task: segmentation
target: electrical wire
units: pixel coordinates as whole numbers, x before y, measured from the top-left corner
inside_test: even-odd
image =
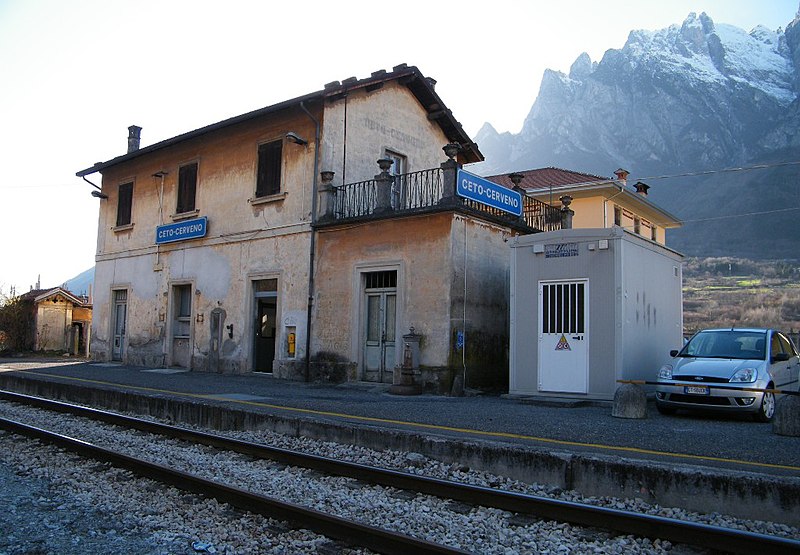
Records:
[[[692,177],[725,173],[729,173],[767,169],[790,166],[800,165],[800,161],[788,161],[769,164],[760,164],[752,166],[731,168],[727,168],[718,170],[713,170],[689,172],[678,174],[641,177],[634,178],[640,181],[648,180],[667,179],[683,177]],[[634,179],[628,179],[632,181]]]
[[[706,218],[702,218],[686,220],[681,220],[681,223],[689,223],[702,222],[726,219],[760,215],[764,215],[785,212],[796,211],[800,210],[800,207],[795,207],[791,208],[785,208],[765,211],[753,212],[735,215],[718,216]]]

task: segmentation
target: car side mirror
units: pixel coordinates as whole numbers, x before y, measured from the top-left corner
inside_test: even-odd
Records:
[[[670,356],[674,358],[675,357],[676,357],[679,351],[680,350],[674,349],[672,350],[670,350]]]
[[[790,358],[790,354],[781,352],[776,354],[772,357],[772,361],[775,362],[784,362],[789,360]]]

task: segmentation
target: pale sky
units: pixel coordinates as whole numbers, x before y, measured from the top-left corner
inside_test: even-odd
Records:
[[[505,0],[448,2],[408,0],[398,3],[305,0],[301,2],[172,0],[0,0],[0,269],[0,294],[27,292],[41,275],[41,287],[55,287],[94,265],[99,200],[90,196],[93,187],[74,175],[77,171],[126,152],[128,125],[142,126],[142,147],[218,121],[322,89],[325,83],[351,77],[366,78],[374,71],[407,62],[438,81],[436,90],[471,137],[488,121],[499,131],[518,133],[536,97],[544,69],[566,71],[582,51],[598,62],[607,49],[622,47],[631,29],[658,30],[683,21],[690,12],[705,12],[717,23],[729,23],[749,30],[760,24],[774,30],[787,25],[797,13],[799,0],[547,0],[539,1]],[[88,178],[99,185],[100,174]]]

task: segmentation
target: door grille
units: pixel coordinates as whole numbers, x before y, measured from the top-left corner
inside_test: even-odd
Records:
[[[560,284],[546,284],[542,286],[542,333],[576,333],[581,334],[585,332],[585,283],[562,283]]]
[[[397,270],[388,270],[386,271],[378,271],[365,273],[365,289],[380,289],[397,288]]]

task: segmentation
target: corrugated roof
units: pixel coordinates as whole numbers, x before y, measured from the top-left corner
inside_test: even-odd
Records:
[[[382,70],[373,72],[371,76],[360,80],[352,78],[327,84],[323,90],[315,92],[237,116],[197,129],[114,158],[105,162],[100,162],[88,168],[76,172],[77,177],[83,177],[147,154],[233,125],[312,102],[319,102],[342,95],[351,90],[363,88],[378,89],[385,81],[398,80],[410,90],[428,113],[428,119],[434,121],[440,126],[450,142],[457,142],[463,147],[458,157],[461,163],[481,162],[484,158],[477,145],[470,138],[434,90],[434,81],[428,79],[415,67],[402,64],[393,68],[392,73]]]

